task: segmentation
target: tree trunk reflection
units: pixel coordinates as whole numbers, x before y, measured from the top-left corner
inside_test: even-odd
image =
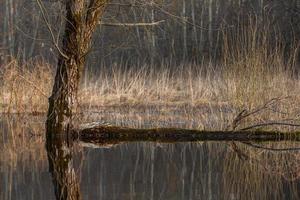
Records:
[[[49,170],[52,176],[56,199],[63,200],[77,200],[81,199],[81,196],[79,182],[74,169],[73,164],[72,152],[70,148],[68,141],[61,138],[54,138],[56,139],[47,138],[46,146],[47,150],[49,165]]]

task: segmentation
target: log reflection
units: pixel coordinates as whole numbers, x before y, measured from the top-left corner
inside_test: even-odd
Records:
[[[56,139],[47,138],[46,145],[47,152],[49,164],[49,170],[52,176],[56,199],[61,200],[77,200],[81,199],[81,195],[80,191],[79,182],[74,169],[73,164],[72,152],[70,147],[70,143],[68,141],[61,138],[54,138]]]

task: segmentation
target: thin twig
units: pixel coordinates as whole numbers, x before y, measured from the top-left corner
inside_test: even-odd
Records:
[[[32,82],[27,79],[23,76],[19,74],[17,75],[28,83],[30,84],[38,91],[45,97],[48,98],[48,96],[39,88]]]
[[[244,115],[243,114],[243,119],[250,116],[251,115],[253,115],[259,112],[268,108],[269,106],[274,104],[274,103],[279,101],[281,99],[279,98],[272,98],[272,99],[266,102],[265,104],[258,108]]]
[[[59,47],[56,41],[57,41],[55,37],[50,24],[47,17],[46,16],[44,8],[41,1],[40,0],[36,0],[37,3],[39,7],[42,14],[43,19],[46,25],[48,30],[50,33],[52,40],[52,42],[53,44],[60,54],[62,56],[67,59],[68,59],[68,56],[62,52],[62,51]]]
[[[287,126],[300,127],[300,124],[287,123],[283,122],[265,122],[267,123],[263,123],[252,125],[238,130],[243,131],[259,127],[268,126],[280,125],[281,126]]]
[[[245,109],[240,112],[235,118],[232,123],[231,127],[231,131],[235,131],[236,129],[240,124],[242,120],[246,119],[246,118],[255,114],[270,107],[270,105],[272,105],[276,102],[280,100],[279,98],[273,98],[265,103],[265,104],[255,109],[250,112],[246,112],[248,111]],[[250,157],[241,150],[240,150],[237,145],[233,140],[230,144],[231,149],[235,152],[237,153],[238,157],[242,160],[246,160]],[[257,127],[265,125],[272,125],[269,123],[265,123],[263,124],[258,124],[248,127],[241,129],[239,129],[239,131],[246,130]],[[273,125],[278,125],[278,122],[273,122],[272,126]],[[286,125],[289,123],[279,123],[282,125]]]
[[[235,130],[240,124],[242,120],[246,119],[246,118],[262,111],[269,108],[269,107],[281,99],[279,98],[274,98],[268,101],[263,105],[249,112],[248,113],[246,109],[245,109],[241,111],[233,121],[232,124],[232,130]]]
[[[101,22],[99,23],[100,25],[109,26],[122,26],[129,27],[144,26],[155,26],[160,24],[164,22],[165,22],[165,20],[161,20],[159,21],[148,23],[105,23]]]
[[[153,3],[150,5],[156,8],[161,12],[167,15],[172,17],[178,21],[182,22],[180,23],[185,23],[195,27],[199,29],[205,30],[208,31],[210,30],[215,31],[219,31],[224,29],[222,28],[223,29],[218,28],[214,28],[212,29],[203,27],[193,23],[188,20],[181,17],[182,16],[178,16],[175,14],[173,14],[167,11],[161,7],[156,3]]]

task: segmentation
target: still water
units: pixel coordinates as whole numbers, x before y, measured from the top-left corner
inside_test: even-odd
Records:
[[[127,199],[148,200],[205,199],[230,199],[234,200],[243,199],[300,199],[300,151],[293,149],[285,149],[300,147],[300,143],[290,142],[263,143],[256,146],[277,149],[285,148],[284,151],[272,150],[252,146],[248,144],[227,142],[213,142],[182,143],[164,144],[139,142],[131,143],[125,143],[112,146],[99,146],[78,142],[60,146],[63,157],[61,158],[55,156],[60,150],[46,148],[43,119],[37,118],[16,119],[1,117],[0,122],[0,199],[6,200],[17,199],[55,199],[62,196],[62,192],[58,195],[58,189],[71,193],[75,191],[81,198],[91,200],[95,199],[112,200]]]

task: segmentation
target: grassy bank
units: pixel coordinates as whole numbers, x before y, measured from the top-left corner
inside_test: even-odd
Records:
[[[264,30],[259,29],[255,21],[249,21],[250,25],[237,30],[236,34],[231,35],[224,32],[222,36],[224,42],[222,53],[222,58],[216,65],[209,61],[199,65],[187,63],[177,66],[165,65],[153,67],[147,65],[129,66],[116,64],[111,66],[92,66],[97,72],[85,70],[79,92],[79,108],[75,112],[89,115],[92,113],[106,111],[118,112],[121,116],[128,115],[133,112],[146,113],[156,117],[160,115],[168,118],[185,116],[185,120],[192,120],[197,121],[196,128],[207,128],[210,123],[209,129],[225,129],[242,113],[242,122],[250,121],[262,124],[277,122],[289,123],[298,121],[300,110],[300,81],[296,72],[297,66],[298,44],[291,45],[288,50],[283,44],[280,37],[272,35],[267,26]],[[11,59],[0,67],[0,113],[21,113],[42,114],[46,112],[48,104],[47,98],[50,94],[53,83],[55,67],[43,61],[34,61],[21,64],[15,59]]]
[[[300,96],[300,81],[296,78],[291,76],[289,70],[284,70],[287,66],[274,66],[278,68],[272,70],[261,68],[267,65],[263,63],[248,63],[253,60],[245,61],[236,65],[211,67],[201,66],[183,65],[175,70],[167,66],[155,69],[145,66],[138,68],[127,68],[115,66],[111,69],[102,69],[97,75],[90,73],[85,74],[79,93],[79,97],[80,105],[85,109],[94,109],[105,106],[183,106],[187,105],[191,106],[212,105],[228,105],[234,108],[254,108],[274,98],[284,98],[289,97],[298,100]],[[47,108],[47,99],[52,88],[54,73],[53,67],[45,63],[31,63],[20,66],[14,60],[9,63],[1,67],[1,83],[0,88],[1,92],[0,99],[2,113],[23,113],[46,112]]]
[[[175,70],[167,66],[156,69],[145,66],[138,68],[129,68],[114,66],[110,69],[103,68],[98,74],[85,73],[79,93],[80,108],[76,112],[87,114],[106,110],[116,111],[121,115],[128,115],[132,112],[139,112],[144,111],[149,114],[163,116],[163,118],[184,116],[185,120],[194,120],[202,122],[196,126],[204,128],[213,123],[212,129],[225,129],[225,124],[230,124],[239,113],[244,109],[249,112],[262,109],[254,114],[251,120],[259,122],[285,120],[298,120],[298,113],[300,113],[300,81],[296,78],[291,76],[290,70],[285,70],[287,67],[281,63],[272,63],[272,69],[267,67],[270,63],[265,64],[254,58],[249,57],[242,62],[216,66],[203,66],[183,65]],[[1,103],[1,113],[21,113],[42,114],[47,111],[47,98],[50,94],[54,75],[53,67],[41,62],[29,63],[21,66],[14,60],[1,67],[1,75],[3,80],[0,87],[1,93],[0,99]]]

